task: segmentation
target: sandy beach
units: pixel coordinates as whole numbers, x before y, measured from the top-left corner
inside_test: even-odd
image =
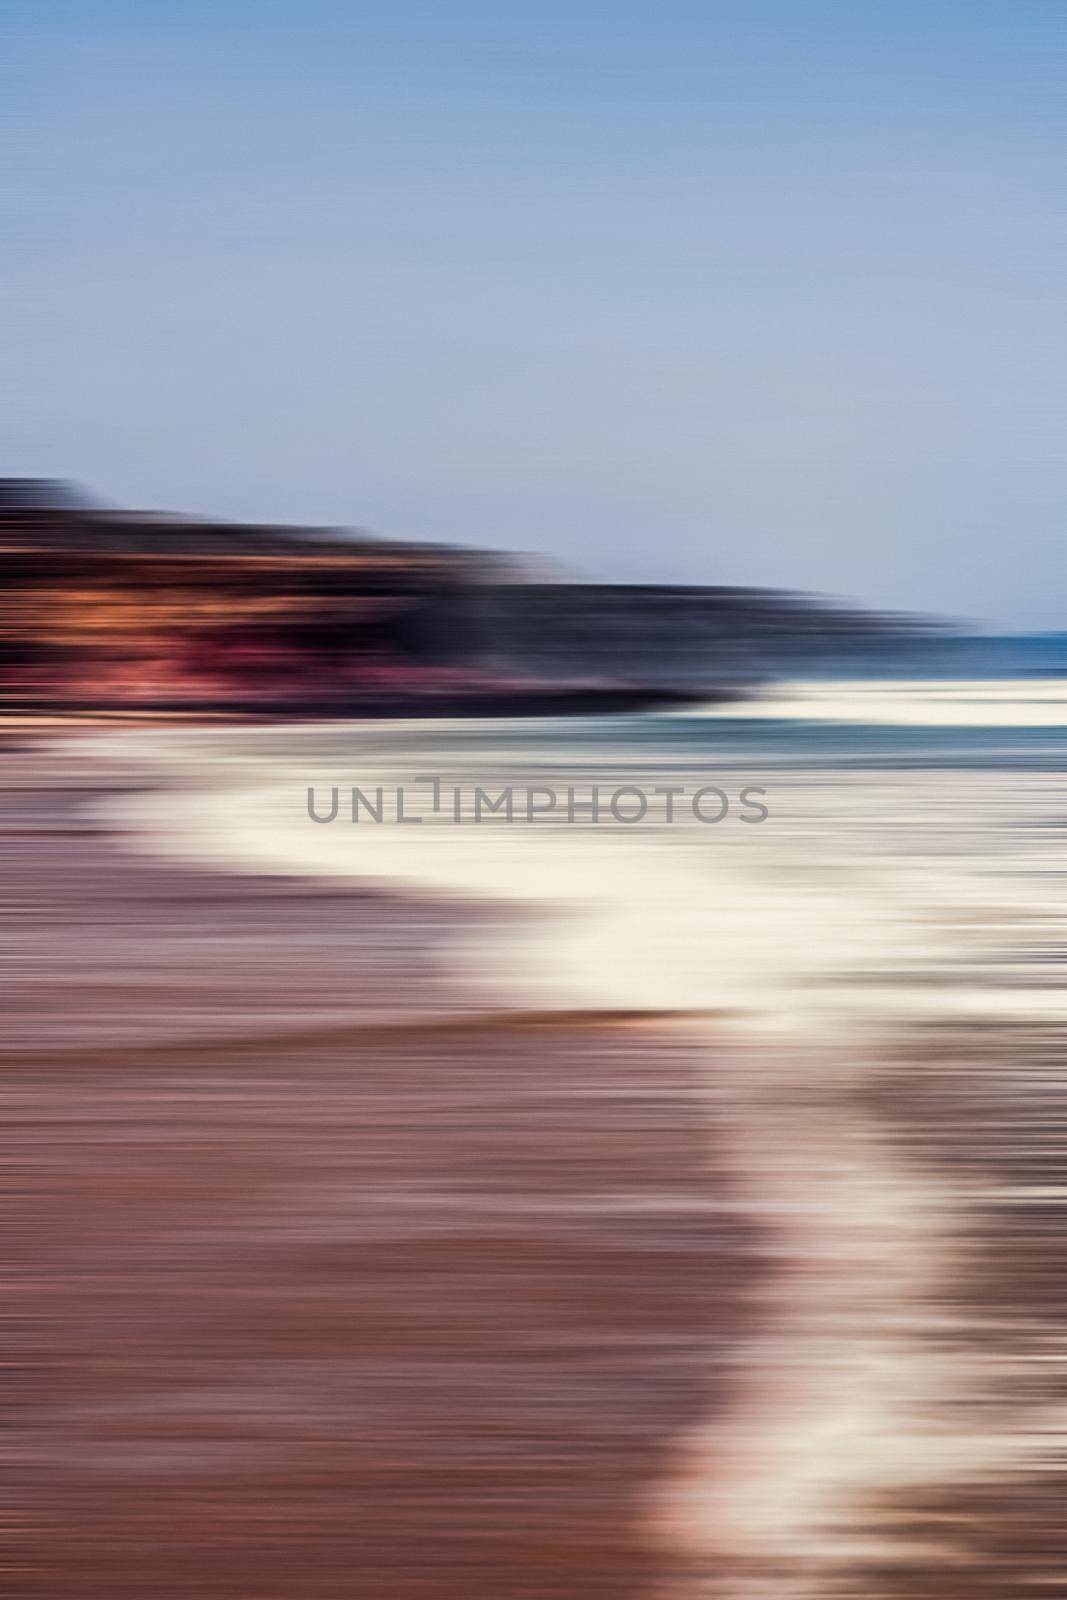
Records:
[[[305,813],[305,785],[445,772],[461,786],[526,771],[568,777],[569,753],[501,730],[282,726],[121,730],[17,740],[4,759],[12,927],[7,1092],[19,1177],[18,1412],[7,1450],[23,1481],[13,1566],[27,1594],[336,1595],[544,1600],[608,1597],[998,1596],[1049,1591],[1064,1556],[1054,1516],[1060,1185],[1053,1134],[1063,1110],[1059,778],[1049,771],[783,765],[764,774],[772,812],[762,828],[568,826],[552,818],[525,829],[315,827]],[[574,774],[662,775],[663,754],[627,748],[621,732]]]
[[[7,1043],[3,1092],[14,1250],[8,1349],[16,1380],[4,1458],[19,1486],[6,1554],[12,1592],[29,1595],[448,1596],[641,1595],[660,1568],[641,1527],[642,1503],[680,1428],[709,1398],[708,1329],[736,1340],[758,1264],[752,1230],[707,1162],[710,1128],[692,1048],[639,1020],[489,1015],[443,975],[435,947],[472,912],[305,877],[204,871],[132,852],[101,816],[138,782],[134,769],[68,746],[51,754],[27,743],[5,755]]]

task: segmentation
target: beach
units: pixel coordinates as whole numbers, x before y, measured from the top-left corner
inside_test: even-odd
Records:
[[[979,747],[801,739],[814,696],[778,706],[781,736],[732,735],[693,716],[571,724],[337,724],[58,730],[16,740],[5,758],[8,853],[17,842],[9,1084],[25,1208],[18,1424],[10,1448],[23,1471],[14,1567],[27,1593],[441,1597],[904,1597],[1048,1592],[1064,1557],[1054,1519],[1058,1294],[1063,993],[1057,696],[970,690],[966,718]],[[468,797],[481,783],[761,785],[769,814],[761,824],[491,819],[477,830],[440,812],[417,827],[309,820],[307,786],[413,784],[430,772]],[[944,691],[897,687],[866,720],[855,688],[835,689],[826,722],[944,729]],[[1048,742],[1005,750],[1000,730],[1031,726]]]
[[[1067,656],[1063,548],[1062,30],[1044,2],[557,4],[87,4],[21,7],[11,32],[13,404],[0,498],[0,1161],[4,1201],[2,1600],[1067,1600]]]

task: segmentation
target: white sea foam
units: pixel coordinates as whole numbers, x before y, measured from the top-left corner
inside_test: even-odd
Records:
[[[1067,679],[1005,680],[877,680],[792,681],[786,686],[769,688],[747,700],[697,707],[681,714],[724,720],[769,720],[834,721],[864,724],[992,728],[1001,727],[1067,727]]]

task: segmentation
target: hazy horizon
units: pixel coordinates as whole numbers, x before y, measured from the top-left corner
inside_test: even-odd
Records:
[[[70,478],[114,503],[251,519],[328,524],[540,554],[605,579],[782,586],[1019,629],[1067,627],[1062,600],[1063,240],[1056,204],[1063,145],[1062,36],[1039,0],[905,0],[886,9],[822,0],[638,4],[482,4],[193,4],[177,9],[46,1],[11,29],[12,110],[21,141],[13,278],[20,323],[12,340],[9,473]]]

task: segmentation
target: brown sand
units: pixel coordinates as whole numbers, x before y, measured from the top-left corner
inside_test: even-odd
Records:
[[[434,954],[453,912],[317,882],[187,870],[132,855],[92,820],[91,799],[126,780],[119,771],[73,772],[17,741],[2,758],[4,1134],[11,1270],[6,1293],[11,1405],[4,1455],[9,1483],[8,1592],[75,1600],[193,1596],[208,1600],[590,1600],[639,1596],[659,1582],[662,1553],[650,1548],[642,1511],[676,1431],[725,1401],[728,1365],[760,1267],[757,1243],[708,1163],[715,1143],[693,1053],[681,1038],[614,1020],[479,1018],[438,972]]]

